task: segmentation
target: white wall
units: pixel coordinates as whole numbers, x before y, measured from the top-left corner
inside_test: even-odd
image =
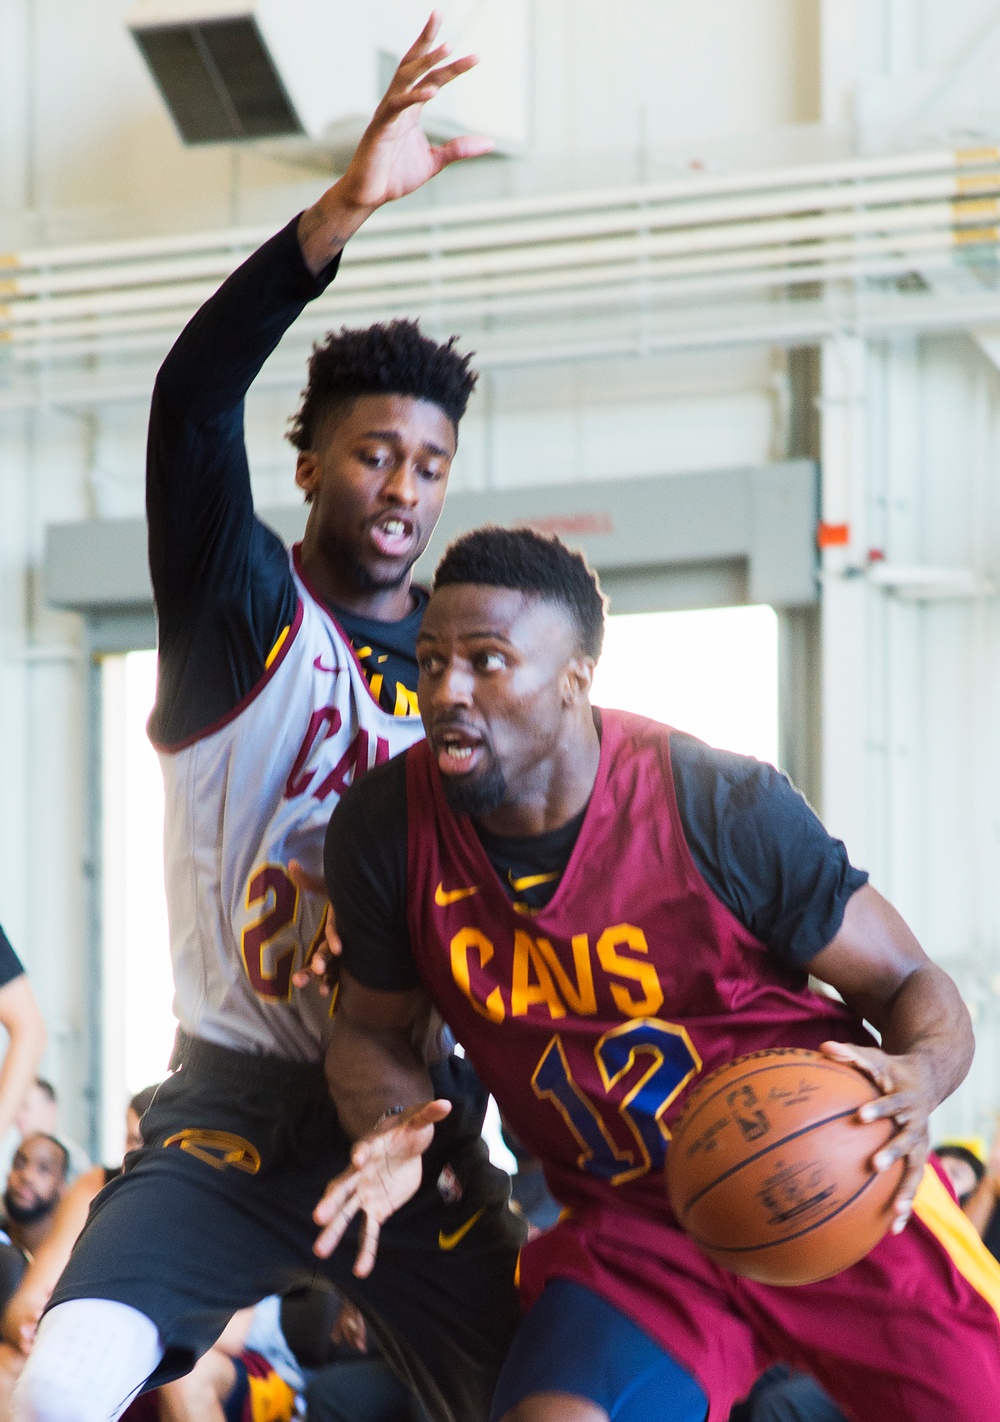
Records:
[[[897,904],[932,955],[954,973],[977,1016],[980,1051],[969,1083],[942,1113],[942,1129],[985,1130],[1000,1099],[995,1068],[1000,1009],[1000,795],[1000,608],[994,595],[935,602],[909,602],[838,573],[845,564],[864,565],[869,548],[879,550],[890,564],[970,569],[984,582],[997,581],[1000,559],[1000,374],[968,336],[873,343],[864,353],[860,370],[861,452],[853,464],[832,448],[826,461],[828,517],[851,519],[854,541],[848,553],[828,553],[824,608],[826,675],[824,744],[825,815],[881,889]]]

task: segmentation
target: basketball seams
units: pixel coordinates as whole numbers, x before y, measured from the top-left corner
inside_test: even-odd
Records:
[[[873,1171],[870,1176],[854,1194],[834,1209],[826,1216],[794,1234],[752,1245],[734,1246],[713,1244],[702,1240],[696,1235],[687,1230],[693,1240],[712,1254],[723,1254],[758,1253],[764,1250],[787,1245],[812,1233],[817,1229],[839,1216],[853,1204],[874,1184],[880,1179],[879,1173]],[[820,1281],[799,1280],[800,1283]]]
[[[808,1064],[812,1069],[821,1069],[843,1078],[848,1073],[870,1087],[873,1093],[866,1099],[875,1100],[880,1095],[869,1078],[855,1068],[833,1062],[819,1055],[800,1049],[776,1049],[794,1051],[799,1055],[799,1062],[773,1062],[773,1051],[760,1051],[726,1064],[701,1082],[689,1097],[681,1116],[673,1129],[672,1136],[675,1143],[683,1136],[688,1118],[692,1119],[697,1112],[719,1096],[754,1076]],[[757,1057],[772,1057],[771,1062],[747,1072],[719,1087],[707,1095],[702,1096],[716,1076],[720,1076],[741,1060],[750,1061]],[[857,1103],[852,1109],[857,1111],[866,1101]]]
[[[745,1158],[714,1179],[689,1200],[684,1207],[685,1214],[692,1209],[714,1189],[747,1167],[789,1143],[794,1141],[826,1126],[848,1118],[857,1112],[859,1106],[852,1106],[844,1110],[811,1123],[770,1144],[756,1153]]]
[[[771,1143],[754,1154],[743,1159],[705,1186],[687,1202],[684,1208],[685,1213],[689,1211],[715,1188],[765,1156],[793,1141],[807,1135],[813,1131],[851,1116],[859,1109],[856,1105],[804,1126],[777,1141]]]

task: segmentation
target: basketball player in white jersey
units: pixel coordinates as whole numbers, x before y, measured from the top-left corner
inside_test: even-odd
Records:
[[[311,357],[309,382],[290,435],[299,452],[295,476],[311,506],[305,536],[291,556],[253,511],[243,432],[243,398],[261,366],[303,307],[332,281],[345,243],[374,209],[417,188],[448,163],[487,151],[489,141],[465,138],[432,149],[419,128],[422,104],[476,61],[448,62],[434,15],[399,69],[343,179],[243,265],[193,319],[162,366],[152,399],[147,478],[151,570],[159,623],[159,677],[150,733],[160,752],[166,787],[166,877],[179,1028],[174,1068],[143,1120],[144,1147],[100,1196],[42,1322],[14,1404],[19,1422],[109,1422],[139,1393],[185,1373],[218,1337],[231,1314],[267,1295],[325,1276],[363,1308],[387,1355],[418,1391],[433,1422],[471,1422],[486,1416],[493,1384],[518,1318],[513,1276],[520,1230],[507,1207],[507,1178],[490,1166],[479,1135],[486,1098],[471,1072],[429,1036],[428,1054],[437,1094],[453,1103],[428,1155],[420,1193],[383,1233],[376,1266],[364,1279],[353,1274],[357,1236],[323,1261],[316,1255],[312,1210],[349,1155],[323,1074],[331,998],[293,980],[321,931],[324,897],[298,888],[286,868],[292,859],[319,873],[326,821],[346,785],[423,735],[417,710],[415,640],[427,595],[410,586],[410,568],[426,545],[440,511],[461,417],[476,379],[465,358],[402,322],[333,336]]]

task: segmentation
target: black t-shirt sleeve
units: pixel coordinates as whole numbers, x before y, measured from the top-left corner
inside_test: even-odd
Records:
[[[249,257],[191,319],[162,365],[154,387],[148,435],[146,493],[150,568],[158,622],[159,658],[157,700],[150,729],[158,743],[173,745],[208,728],[231,711],[261,678],[271,648],[296,611],[296,591],[284,547],[277,535],[255,517],[244,437],[244,398],[254,378],[305,305],[324,290],[338,269],[336,260],[316,279],[306,267],[297,239],[297,219]]]
[[[868,874],[851,865],[845,846],[829,834],[803,796],[770,764],[709,747],[692,736],[675,732],[671,739],[673,774],[682,826],[697,868],[717,896],[748,929],[786,962],[803,967],[833,939],[840,927],[848,899],[868,881]]]
[[[2,927],[0,927],[0,989],[24,973],[24,968],[8,939]]]
[[[371,771],[347,790],[332,814],[325,839],[324,866],[327,889],[336,917],[336,926],[343,945],[343,965],[353,978],[368,988],[386,991],[406,991],[421,984],[412,955],[406,904],[407,820],[405,756],[401,755]]]

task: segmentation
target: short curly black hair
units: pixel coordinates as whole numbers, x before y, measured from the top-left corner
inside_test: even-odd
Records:
[[[287,438],[298,451],[313,450],[320,423],[327,415],[359,396],[371,394],[403,395],[426,400],[439,406],[457,429],[478,378],[471,366],[472,353],[462,355],[455,349],[457,336],[440,345],[422,333],[416,321],[400,319],[362,329],[343,329],[329,334],[323,343],[315,346],[308,365],[308,380],[297,412],[290,422]]]
[[[577,624],[582,652],[598,661],[603,646],[606,600],[601,591],[598,576],[580,553],[571,550],[555,535],[544,535],[528,527],[510,528],[486,526],[459,537],[447,548],[434,573],[433,590],[458,583],[514,589],[534,594],[565,607]]]

